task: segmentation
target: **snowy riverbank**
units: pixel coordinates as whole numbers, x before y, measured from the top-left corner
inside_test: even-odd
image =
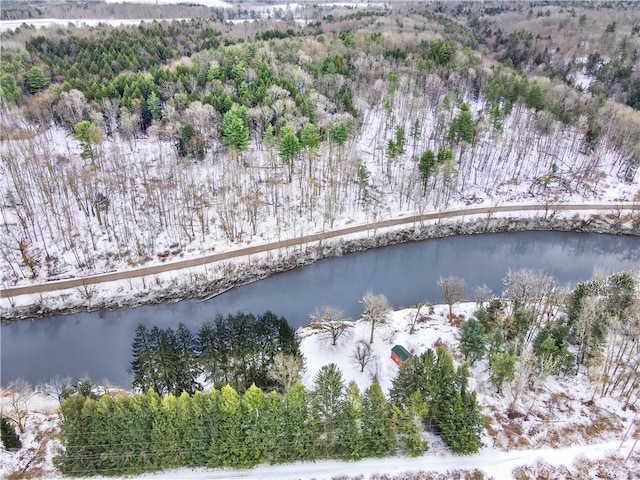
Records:
[[[640,453],[636,452],[625,462],[625,458],[632,448],[633,440],[624,438],[625,432],[634,420],[634,411],[624,409],[621,402],[609,397],[591,399],[593,386],[585,374],[567,377],[551,376],[519,400],[518,412],[529,408],[528,416],[509,419],[506,413],[511,393],[507,387],[503,394],[497,394],[488,379],[487,361],[479,361],[471,370],[470,386],[476,390],[479,402],[489,425],[483,437],[485,447],[477,454],[463,457],[452,455],[438,437],[432,434],[426,435],[430,451],[418,458],[397,457],[346,462],[332,460],[272,466],[263,466],[248,470],[181,469],[132,477],[142,479],[208,479],[237,478],[258,479],[267,478],[292,479],[374,478],[375,474],[407,479],[407,472],[429,472],[451,478],[454,472],[481,472],[482,478],[513,479],[513,469],[524,466],[538,472],[549,472],[552,467],[564,466],[564,471],[573,472],[575,478],[592,478],[600,472],[607,472],[606,478],[631,478],[640,471]],[[418,312],[413,308],[392,312],[385,323],[377,328],[373,345],[374,360],[362,373],[351,357],[354,344],[361,338],[368,338],[370,323],[357,320],[334,348],[323,339],[320,331],[302,327],[298,332],[307,368],[302,380],[307,387],[311,386],[315,374],[323,365],[333,362],[339,365],[346,383],[354,380],[362,389],[370,385],[373,374],[377,375],[385,392],[399,369],[389,356],[391,346],[401,344],[419,354],[436,345],[447,347],[458,363],[463,360],[458,352],[459,330],[447,320],[448,306],[436,305],[431,309],[422,307],[413,334],[409,327]],[[0,473],[3,478],[61,478],[53,467],[53,458],[60,444],[56,438],[58,405],[54,387],[39,387],[37,392],[23,392],[16,403],[24,409],[25,432],[22,436],[23,448],[15,454],[0,450]],[[454,314],[460,319],[472,316],[478,305],[471,303],[454,304]],[[2,390],[3,408],[7,413],[16,397],[11,390]]]
[[[2,320],[45,317],[50,315],[170,302],[190,298],[211,298],[231,288],[246,284],[326,258],[401,243],[455,235],[542,230],[549,231],[588,232],[633,235],[640,235],[640,228],[635,210],[565,211],[552,206],[538,211],[521,211],[447,217],[447,212],[441,212],[442,218],[378,229],[364,230],[358,233],[266,251],[258,254],[233,257],[216,263],[94,285],[87,282],[70,289],[24,295],[0,299]]]

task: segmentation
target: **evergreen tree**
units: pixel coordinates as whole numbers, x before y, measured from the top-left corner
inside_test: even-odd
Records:
[[[261,441],[268,458],[271,463],[277,463],[282,457],[282,450],[291,450],[291,446],[284,443],[286,418],[284,396],[274,391],[272,391],[265,396],[264,410],[262,414],[263,430]]]
[[[316,130],[314,124],[310,123],[306,123],[303,128],[301,132],[300,139],[300,147],[311,150],[315,149],[319,146],[320,142],[320,137]]]
[[[477,361],[483,359],[486,349],[487,339],[483,325],[474,318],[471,318],[461,324],[460,329],[460,351],[472,366]]]
[[[341,371],[334,362],[324,366],[319,370],[314,379],[314,387],[311,393],[311,404],[313,412],[316,417],[320,429],[316,447],[318,454],[322,457],[329,457],[335,452],[340,422],[340,406],[345,398],[345,387]]]
[[[472,454],[477,452],[482,446],[480,438],[482,431],[482,422],[475,392],[469,393],[464,387],[455,391],[455,394],[446,405],[442,408],[439,420],[439,430],[442,438],[454,453],[466,454]]]
[[[176,388],[177,395],[184,391],[192,394],[197,390],[201,390],[202,386],[198,383],[197,378],[200,374],[200,370],[197,365],[198,359],[197,342],[195,337],[186,325],[181,322],[178,326],[175,337],[177,353],[176,366],[179,376]]]
[[[79,142],[82,150],[81,154],[82,158],[89,158],[92,160],[95,158],[96,154],[94,147],[99,143],[102,138],[102,130],[97,126],[86,120],[84,120],[77,123],[74,128],[74,136]]]
[[[442,165],[453,160],[454,156],[453,155],[453,151],[451,148],[442,146],[438,149],[437,156],[437,161],[438,165]]]
[[[403,154],[405,151],[405,132],[403,127],[399,126],[397,126],[395,130],[395,143],[397,147],[397,150],[398,154]]]
[[[560,371],[567,373],[575,371],[575,357],[569,350],[569,344],[568,340],[569,334],[569,329],[562,319],[540,329],[533,342],[533,350],[540,362],[548,365],[552,364],[552,369],[549,373],[556,374]]]
[[[423,400],[419,391],[415,391],[412,395],[409,405],[404,405],[399,408],[392,405],[394,418],[397,428],[399,446],[403,454],[410,456],[420,456],[428,449],[428,445],[421,437],[422,427],[421,429],[422,419],[427,414],[427,407]]]
[[[159,405],[159,410],[153,418],[152,425],[151,443],[153,450],[153,463],[161,468],[166,468],[177,467],[183,464],[182,451],[183,447],[180,435],[179,424],[178,403],[176,398],[173,394],[169,393],[162,398]]]
[[[308,172],[310,176],[312,173],[312,165],[313,157],[317,154],[317,150],[320,144],[320,137],[316,130],[315,126],[311,123],[306,123],[303,128],[300,135],[300,147],[306,150],[308,162]]]
[[[152,345],[150,344],[149,331],[144,325],[140,324],[136,329],[134,338],[132,344],[132,356],[133,358],[129,372],[133,374],[133,380],[132,384],[133,388],[142,391],[152,389],[157,392],[159,388],[157,379],[153,364],[153,354]]]
[[[461,141],[471,143],[476,135],[476,128],[473,116],[470,111],[470,105],[467,103],[463,103],[460,107],[460,111],[458,115],[452,119],[449,125],[450,129],[446,139],[453,143],[457,143]]]
[[[294,169],[294,161],[301,150],[300,143],[296,134],[291,125],[288,123],[284,125],[281,131],[280,140],[279,155],[282,161],[288,168],[288,181],[291,182]]]
[[[545,103],[544,95],[540,86],[537,82],[533,82],[528,92],[525,100],[528,107],[537,111],[544,109]]]
[[[480,434],[482,427],[475,395],[467,393],[467,372],[460,368],[456,371],[450,355],[443,348],[438,348],[435,352],[430,349],[405,363],[394,380],[390,394],[391,400],[396,409],[402,411],[412,407],[424,412],[422,420],[427,427],[441,433],[445,442],[461,453],[470,453],[474,446],[480,447]],[[461,424],[465,431],[461,434],[465,439],[461,445],[452,443],[455,436],[454,426],[463,421],[463,415],[470,415],[468,423]]]
[[[162,104],[161,100],[153,90],[147,99],[147,106],[153,120],[160,120],[162,117]]]
[[[190,123],[185,123],[180,130],[180,133],[176,142],[176,148],[179,156],[184,157],[191,153],[191,142],[195,134],[193,127]]]
[[[345,143],[349,136],[348,131],[347,125],[344,121],[340,121],[340,122],[329,125],[328,136],[329,142],[336,145],[341,146]]]
[[[336,441],[336,454],[339,458],[356,460],[362,458],[365,444],[361,427],[363,420],[362,403],[358,386],[355,382],[351,382],[346,390],[345,397],[339,406],[340,413],[339,418],[340,423]]]
[[[383,395],[382,390],[378,382],[374,382],[365,392],[362,399],[362,435],[364,439],[364,455],[378,457],[387,455],[395,450],[396,442],[396,433],[393,427],[391,406]]]
[[[242,449],[239,453],[236,466],[247,468],[263,463],[269,459],[270,453],[267,449],[267,439],[279,433],[268,431],[269,419],[266,413],[266,403],[265,396],[261,389],[253,385],[243,394],[241,404],[242,412],[241,412],[243,428],[244,429]]]
[[[221,127],[221,135],[226,144],[231,148],[241,152],[247,150],[250,138],[249,133],[249,129],[246,123],[247,113],[247,107],[233,107],[224,114],[224,115]]]
[[[25,81],[28,91],[33,94],[47,87],[50,82],[50,78],[46,76],[42,68],[42,67],[36,65],[31,67],[27,72],[25,76]]]
[[[243,448],[244,441],[242,427],[241,402],[241,397],[230,385],[226,385],[221,391],[218,397],[217,408],[219,414],[216,429],[216,434],[212,439],[207,456],[207,465],[211,468],[226,466],[232,467],[237,465],[238,459]]]
[[[178,399],[178,403],[180,424],[183,426],[183,432],[182,443],[184,451],[184,464],[191,466],[204,465],[208,448],[212,443],[216,420],[215,411],[216,397],[218,392],[214,389],[205,394],[198,390],[191,396],[184,391]]]
[[[506,352],[496,353],[490,356],[490,362],[491,382],[496,387],[498,395],[502,393],[502,387],[505,381],[509,381],[513,380],[515,373],[516,357],[506,350]]]
[[[14,450],[20,449],[22,445],[19,437],[16,432],[15,426],[10,423],[8,419],[3,416],[0,416],[0,433],[1,439],[5,449],[9,451]]]
[[[424,152],[421,156],[418,165],[418,169],[420,173],[422,182],[423,190],[423,196],[426,192],[429,180],[435,172],[437,167],[436,159],[433,150],[429,149]]]
[[[283,432],[280,446],[276,460],[281,462],[299,460],[309,460],[316,457],[316,451],[315,447],[319,433],[318,424],[312,417],[311,398],[313,394],[309,395],[302,384],[298,382],[284,397]]]

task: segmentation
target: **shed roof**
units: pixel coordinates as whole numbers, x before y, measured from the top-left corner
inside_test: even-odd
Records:
[[[404,361],[403,362],[407,360],[413,356],[406,348],[401,345],[396,345],[392,348],[392,352],[396,354],[400,360]]]

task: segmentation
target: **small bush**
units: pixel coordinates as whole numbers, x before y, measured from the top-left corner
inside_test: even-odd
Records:
[[[20,449],[22,445],[18,435],[17,434],[14,426],[4,417],[0,417],[0,425],[1,439],[5,449],[9,451],[14,450]]]

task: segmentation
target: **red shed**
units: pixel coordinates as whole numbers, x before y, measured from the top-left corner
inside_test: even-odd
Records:
[[[395,345],[391,350],[391,357],[399,366],[403,366],[403,364],[413,356],[407,349],[400,345]]]

